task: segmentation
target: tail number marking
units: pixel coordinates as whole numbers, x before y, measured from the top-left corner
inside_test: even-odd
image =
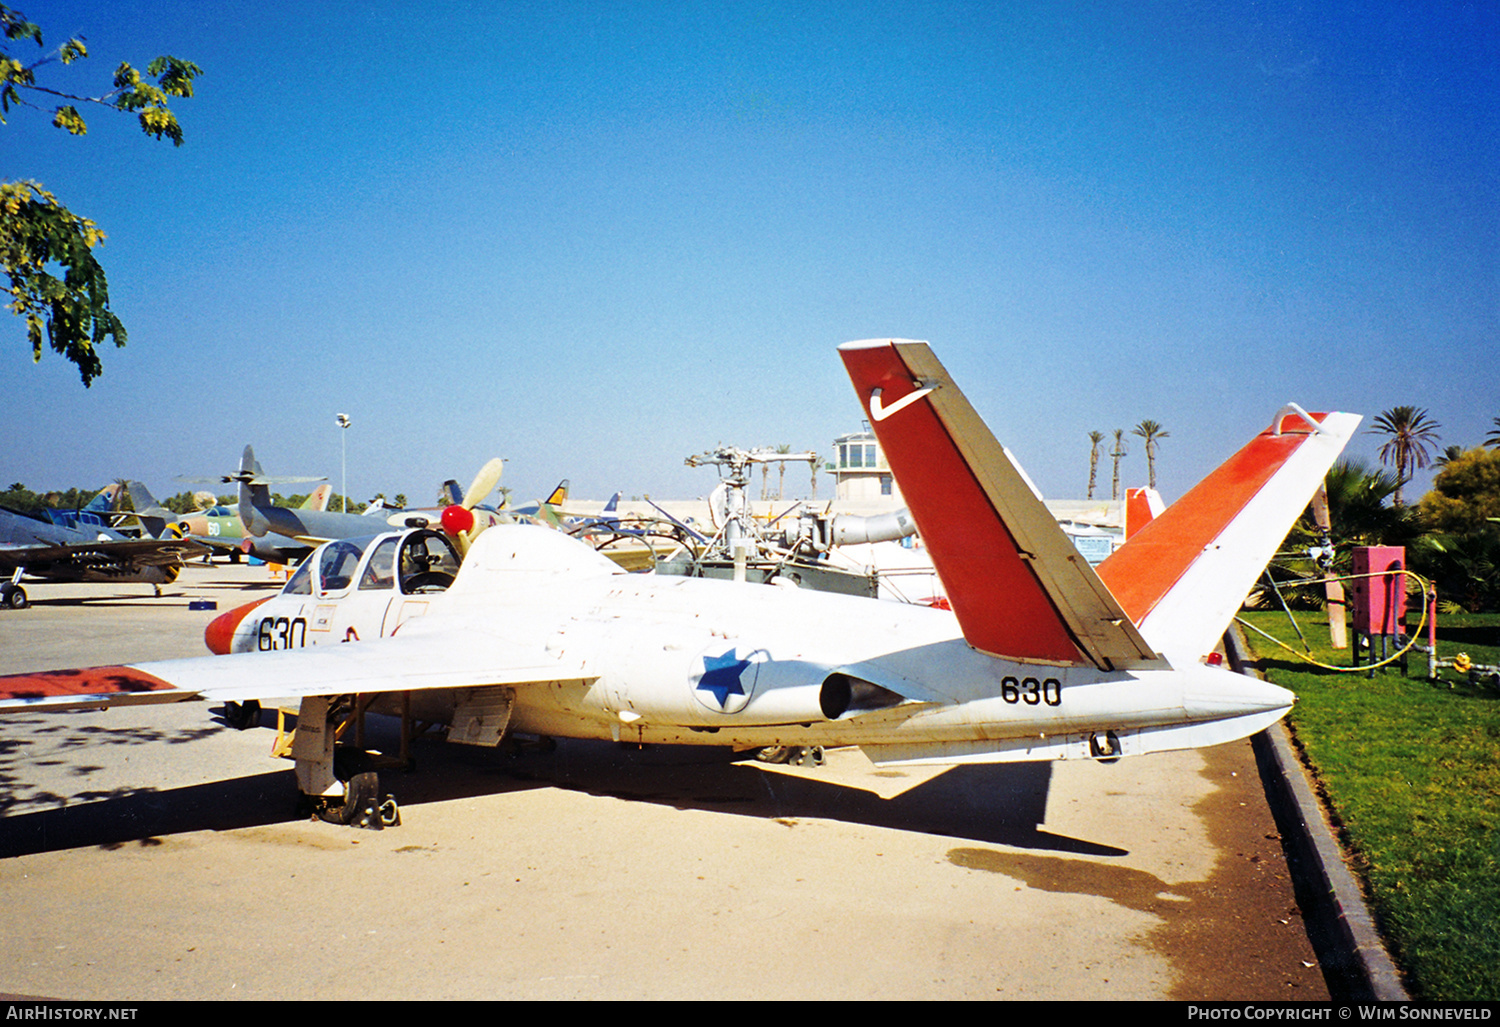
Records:
[[[1044,704],[1056,707],[1062,704],[1060,680],[1055,678],[1038,679],[1033,677],[1018,679],[1013,676],[1005,676],[1001,683],[1001,696],[1005,702],[1011,704],[1024,703],[1028,705]]]
[[[306,622],[304,618],[300,617],[289,619],[285,617],[272,618],[268,617],[260,620],[257,631],[258,651],[271,651],[305,646]]]

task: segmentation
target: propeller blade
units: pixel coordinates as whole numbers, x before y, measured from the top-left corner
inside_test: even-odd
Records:
[[[501,458],[493,458],[482,467],[466,492],[462,506],[471,509],[490,494],[498,485],[503,472],[504,462]]]

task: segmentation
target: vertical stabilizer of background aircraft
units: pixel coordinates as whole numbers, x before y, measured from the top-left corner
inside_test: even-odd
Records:
[[[1147,487],[1126,488],[1126,497],[1124,509],[1124,535],[1127,540],[1161,514],[1165,508],[1161,495],[1156,489]]]

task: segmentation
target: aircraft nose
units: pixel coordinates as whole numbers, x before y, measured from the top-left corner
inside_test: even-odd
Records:
[[[229,654],[232,650],[233,639],[240,624],[255,609],[273,597],[266,597],[235,608],[215,618],[205,630],[205,643],[212,653],[220,655]]]

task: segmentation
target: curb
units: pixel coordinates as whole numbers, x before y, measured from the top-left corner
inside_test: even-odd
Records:
[[[1411,1001],[1398,970],[1385,947],[1355,876],[1349,871],[1337,839],[1282,721],[1251,738],[1271,802],[1293,860],[1290,869],[1302,892],[1312,900],[1314,908],[1308,912],[1315,926],[1326,932],[1335,950],[1329,968],[1342,977],[1356,993],[1351,998],[1381,1001]],[[1225,646],[1231,667],[1239,673],[1255,676],[1258,672],[1247,662],[1238,633],[1232,630],[1225,635]]]

